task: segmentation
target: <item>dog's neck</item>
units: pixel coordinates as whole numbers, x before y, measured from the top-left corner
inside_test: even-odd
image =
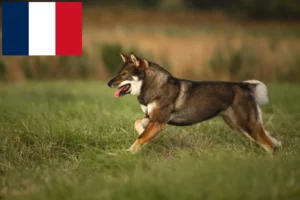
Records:
[[[140,94],[138,97],[140,104],[146,105],[154,99],[158,97],[158,91],[162,90],[166,84],[168,80],[168,79],[173,76],[167,71],[165,69],[154,63],[149,63],[149,67],[145,70],[145,74],[142,85]]]

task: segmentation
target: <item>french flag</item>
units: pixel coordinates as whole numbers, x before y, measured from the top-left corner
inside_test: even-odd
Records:
[[[82,2],[2,2],[2,55],[19,56],[33,55],[36,56],[78,56],[82,55]]]

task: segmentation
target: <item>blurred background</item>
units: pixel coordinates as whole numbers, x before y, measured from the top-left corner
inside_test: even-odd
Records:
[[[121,65],[120,51],[126,54],[133,52],[139,56],[155,62],[166,68],[177,77],[198,80],[232,80],[236,81],[253,78],[271,82],[277,81],[300,82],[300,4],[297,0],[179,0],[86,0],[83,4],[83,55],[79,57],[0,57],[0,82],[17,82],[29,80],[86,79],[93,79],[106,81],[116,74]]]

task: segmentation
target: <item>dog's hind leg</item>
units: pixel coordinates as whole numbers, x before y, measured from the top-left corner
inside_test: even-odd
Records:
[[[237,125],[233,119],[234,117],[234,116],[232,113],[229,117],[228,112],[227,114],[223,114],[222,117],[224,121],[228,124],[230,128],[237,131],[241,131],[239,126],[237,126]]]
[[[274,137],[272,137],[269,133],[263,126],[261,110],[259,106],[257,104],[256,109],[257,107],[258,117],[257,119],[258,123],[256,125],[255,129],[256,131],[259,135],[264,141],[266,143],[270,145],[268,146],[272,146],[272,151],[274,151],[278,150],[281,146],[281,142],[277,141]]]
[[[252,98],[248,96],[247,100],[239,98],[233,102],[234,103],[221,114],[224,120],[230,127],[243,133],[251,139],[263,147],[266,151],[271,152],[275,150],[280,147],[280,143],[275,138],[271,137],[268,133],[263,127],[262,123],[262,119],[260,109]]]
[[[149,124],[150,120],[149,118],[145,117],[145,118],[137,120],[134,125],[135,128],[139,135],[141,135],[144,131],[148,124]]]
[[[281,143],[274,138],[266,131],[261,123],[257,123],[259,124],[256,124],[255,131],[258,136],[260,144],[268,151],[271,152],[273,152],[277,150],[281,147]]]

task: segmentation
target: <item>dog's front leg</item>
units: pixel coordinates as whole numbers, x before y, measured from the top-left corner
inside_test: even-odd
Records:
[[[141,135],[144,131],[148,124],[149,124],[150,120],[148,117],[145,117],[145,118],[138,120],[135,122],[134,126],[139,135]]]
[[[145,144],[155,138],[161,131],[165,126],[170,116],[171,111],[173,107],[169,104],[165,105],[158,101],[154,101],[148,104],[148,116],[150,121],[143,132],[130,148],[129,150],[132,152],[136,152],[137,151]]]
[[[130,148],[129,150],[134,153],[135,152],[136,152],[145,144],[155,138],[155,136],[157,136],[165,126],[166,125],[158,122],[156,122],[150,121],[147,127],[146,127],[144,131],[134,143]]]

